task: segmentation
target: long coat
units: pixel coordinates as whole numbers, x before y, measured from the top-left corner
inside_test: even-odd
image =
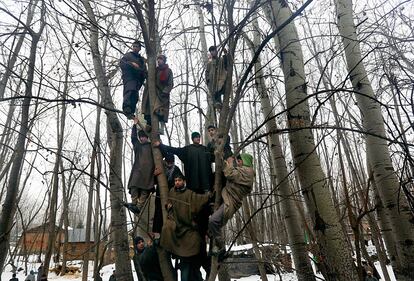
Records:
[[[128,188],[131,189],[135,188],[145,190],[150,190],[154,188],[154,173],[155,167],[152,152],[152,147],[150,142],[144,143],[140,143],[137,136],[137,131],[136,126],[133,126],[131,136],[132,142],[134,149],[135,158],[128,184]]]
[[[160,148],[163,153],[169,153],[177,155],[184,164],[184,171],[186,179],[187,184],[187,188],[194,191],[198,193],[203,193],[211,190],[213,182],[212,172],[211,165],[211,154],[209,150],[204,146],[200,144],[192,144],[181,148],[177,148],[161,144]]]
[[[224,223],[226,223],[242,205],[243,198],[244,198],[251,192],[253,184],[254,178],[254,172],[253,168],[244,166],[240,167],[234,167],[226,162],[224,162],[223,172],[227,180],[226,185],[222,191],[222,196],[224,204]]]
[[[163,68],[157,67],[156,72],[156,97],[154,105],[154,112],[159,116],[159,120],[167,123],[169,115],[170,99],[170,93],[173,87],[173,73],[166,63]],[[149,94],[148,89],[145,89],[142,102],[142,110],[145,115],[151,115],[150,107]],[[161,76],[165,76],[162,79]]]
[[[209,194],[198,194],[188,189],[181,191],[177,191],[174,187],[169,191],[168,202],[172,204],[172,208],[170,210],[166,221],[163,226],[160,240],[161,246],[165,248],[168,251],[180,257],[189,257],[197,255],[200,251],[202,243],[202,238],[199,232],[195,219],[202,208],[208,201],[209,197]]]
[[[205,75],[206,83],[208,87],[210,93],[213,94],[220,91],[224,86],[226,81],[227,71],[227,55],[222,56],[224,57],[212,58],[207,64]]]
[[[163,222],[161,202],[159,188],[158,186],[156,192],[155,207],[152,232],[156,233],[160,233],[162,229]],[[179,167],[175,165],[170,169],[165,168],[166,178],[167,176],[168,188],[171,189],[174,185],[174,181],[176,176],[178,175],[182,175],[182,173]]]
[[[124,88],[124,94],[128,91],[136,91],[141,87],[145,80],[147,75],[147,71],[144,58],[139,54],[132,52],[128,52],[121,58],[120,62],[120,66],[122,73],[122,77]],[[134,62],[140,65],[138,69],[133,66],[130,62]]]

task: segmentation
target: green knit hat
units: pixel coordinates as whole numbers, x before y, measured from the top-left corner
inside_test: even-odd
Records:
[[[252,167],[253,167],[253,159],[252,155],[251,155],[247,153],[242,153],[241,155],[240,153],[240,158],[241,158],[243,162],[243,166]]]

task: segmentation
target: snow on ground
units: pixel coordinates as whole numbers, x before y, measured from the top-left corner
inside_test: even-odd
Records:
[[[82,273],[77,273],[73,275],[58,276],[54,273],[49,273],[49,281],[81,281],[82,277]],[[281,280],[278,275],[267,275],[269,281],[297,281],[296,273],[284,273]],[[115,268],[114,264],[104,266],[101,270],[103,281],[108,281],[110,276]],[[1,281],[9,281],[12,277],[12,267],[8,264],[5,269],[1,274]],[[33,270],[36,272],[40,264],[35,262],[37,256],[30,256],[28,263],[28,271]],[[241,281],[260,281],[260,275],[253,275],[251,276],[237,279],[231,278],[232,281],[238,280]],[[231,251],[243,251],[251,248],[253,244],[245,244],[247,245],[233,246]],[[88,281],[93,281],[93,262],[89,263]],[[391,265],[387,266],[387,267],[391,281],[396,281]],[[21,281],[25,280],[27,274],[23,271],[17,272],[17,277]],[[370,243],[367,248],[368,253],[371,255],[376,253],[375,247]],[[376,267],[381,276],[383,276],[379,262],[375,262]],[[132,261],[131,262],[131,266],[133,273],[134,281],[138,281],[137,279]],[[20,260],[17,265],[24,269],[24,263]],[[316,274],[320,281],[324,279],[320,274]],[[81,264],[81,261],[74,261],[73,264]],[[205,277],[205,272],[201,269],[203,277]]]

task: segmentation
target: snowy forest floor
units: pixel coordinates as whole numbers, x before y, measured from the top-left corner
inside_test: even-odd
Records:
[[[53,281],[78,281],[82,280],[82,273],[70,274],[63,276],[58,276],[51,271],[48,276],[48,280]],[[269,281],[297,281],[296,273],[281,273],[282,280],[277,274],[268,274],[267,277]],[[108,281],[110,276],[115,268],[115,264],[110,264],[103,267],[100,271],[103,281]],[[9,281],[12,277],[12,267],[8,264],[1,275],[1,281]],[[37,256],[30,256],[27,269],[28,271],[32,270],[36,272],[38,267],[40,266],[40,263],[34,262],[37,258]],[[256,281],[260,280],[260,275],[251,275],[253,276],[238,278],[231,278],[232,281],[238,280],[243,281]],[[89,263],[88,281],[93,281],[93,262]],[[20,281],[24,281],[27,275],[24,270],[17,272],[17,277]],[[388,270],[391,280],[392,281],[396,281],[391,265],[388,265]],[[369,245],[367,249],[370,255],[375,254],[375,248],[373,245]],[[381,276],[383,276],[379,262],[375,262],[376,269],[377,269]],[[138,281],[133,265],[131,260],[131,266],[133,273],[134,281]],[[81,266],[82,261],[72,261],[68,264]],[[19,261],[16,265],[20,268],[24,269],[24,261]],[[249,245],[235,246],[239,250],[245,247]],[[324,280],[321,274],[316,274],[319,280]],[[201,269],[203,277],[205,277],[205,272]]]

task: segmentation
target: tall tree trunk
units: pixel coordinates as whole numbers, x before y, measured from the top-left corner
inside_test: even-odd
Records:
[[[10,233],[13,226],[13,222],[16,210],[21,168],[22,168],[25,151],[25,145],[27,136],[29,132],[29,112],[32,95],[32,88],[34,79],[37,45],[39,41],[45,25],[44,17],[45,15],[45,7],[44,2],[42,2],[40,27],[38,32],[36,34],[30,27],[26,27],[27,31],[31,34],[32,39],[30,49],[29,62],[26,86],[25,91],[25,96],[23,100],[22,107],[21,123],[15,149],[15,154],[8,181],[6,196],[3,203],[2,211],[0,217],[0,269],[3,269],[7,254],[7,250],[9,245]]]
[[[374,179],[391,225],[397,245],[397,252],[402,267],[394,269],[399,280],[414,280],[414,274],[414,226],[413,221],[414,219],[405,196],[400,193],[400,188],[398,179],[393,168],[388,148],[380,104],[376,99],[375,95],[365,69],[353,19],[352,0],[336,0],[338,26],[343,42],[349,75],[356,97],[357,102],[362,114],[364,130],[368,133],[366,136],[366,144],[367,152],[370,164],[374,173]]]
[[[101,97],[103,105],[108,108],[105,112],[107,117],[107,131],[110,141],[110,161],[109,165],[110,173],[109,177],[110,187],[111,215],[111,224],[113,231],[113,246],[115,250],[116,280],[121,281],[128,281],[133,280],[129,252],[128,233],[127,231],[125,210],[122,205],[124,195],[122,181],[122,159],[123,129],[114,109],[115,109],[110,91],[108,78],[105,73],[102,59],[99,48],[98,39],[98,24],[89,0],[82,0],[83,6],[85,7],[88,18],[90,22],[90,41],[94,68],[98,83],[98,87]]]
[[[280,53],[284,76],[287,106],[287,117],[290,130],[289,137],[295,166],[297,170],[305,199],[317,232],[319,245],[320,245],[324,263],[328,271],[326,280],[357,280],[358,275],[345,239],[345,235],[342,230],[340,222],[333,204],[328,185],[315,149],[314,138],[310,129],[310,114],[307,99],[307,91],[305,77],[303,57],[300,43],[294,23],[290,23],[278,33],[278,37],[280,45]],[[287,1],[270,1],[273,24],[277,27],[286,21],[292,14]]]
[[[300,222],[301,219],[296,208],[295,199],[294,195],[289,183],[286,162],[283,153],[279,137],[276,133],[278,130],[274,111],[265,83],[263,69],[259,58],[255,65],[255,84],[260,96],[260,100],[262,109],[263,117],[266,121],[266,131],[269,132],[269,147],[271,154],[271,159],[276,177],[276,182],[279,192],[277,192],[282,198],[276,197],[276,200],[279,201],[282,207],[283,216],[287,229],[289,244],[290,244],[295,265],[296,272],[299,281],[311,280],[315,280],[309,258],[307,253],[306,244]],[[254,28],[253,37],[253,42],[246,40],[250,48],[253,55],[257,47],[260,43],[260,37],[257,19],[254,19],[253,24]]]

